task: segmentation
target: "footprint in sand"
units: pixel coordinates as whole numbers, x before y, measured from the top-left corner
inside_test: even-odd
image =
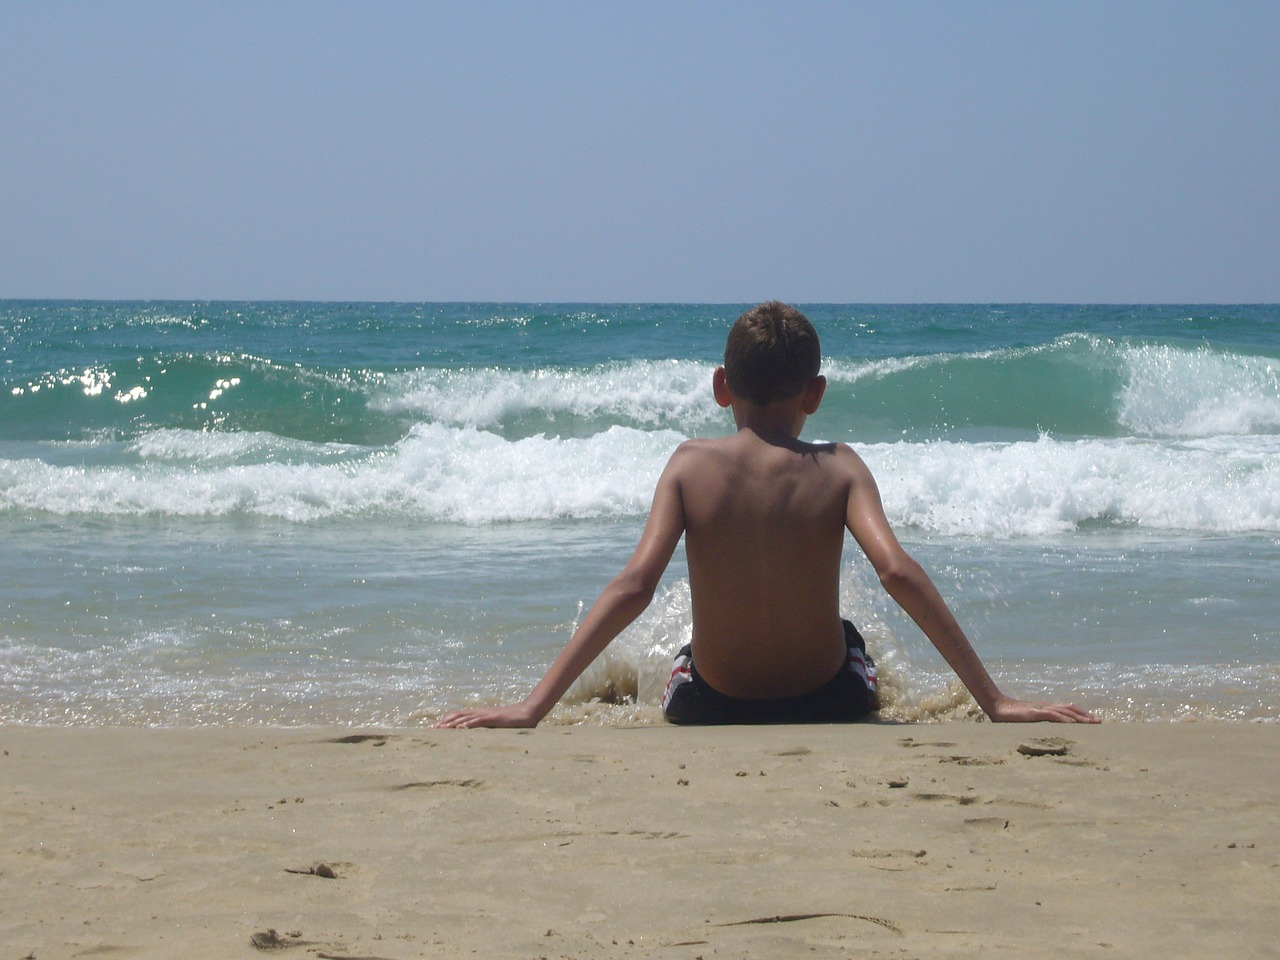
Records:
[[[382,734],[352,734],[330,739],[324,742],[335,744],[357,744],[368,743],[373,746],[378,747],[384,746],[390,739],[393,739],[392,735]]]
[[[1028,756],[1067,756],[1074,745],[1072,741],[1059,737],[1045,737],[1021,743],[1017,748],[1018,753]]]
[[[1000,765],[1006,762],[1002,759],[996,758],[975,757],[962,755],[951,755],[938,758],[940,763],[951,763],[963,766],[977,766]]]
[[[948,802],[963,806],[966,806],[981,802],[979,797],[971,795],[957,795],[941,793],[921,792],[913,794],[914,799],[931,802]]]
[[[867,849],[850,851],[852,857],[869,861],[867,866],[880,871],[899,872],[909,870],[924,862],[928,851],[921,849]]]
[[[916,741],[911,737],[907,737],[898,741],[900,746],[908,748],[930,747],[939,748],[954,748],[958,745],[954,742],[940,741]]]
[[[433,788],[443,786],[450,786],[468,788],[475,788],[483,785],[483,780],[471,778],[464,779],[445,779],[426,781],[416,781],[398,785],[388,788],[394,791],[401,791],[413,789]]]
[[[927,851],[923,849],[871,849],[851,851],[851,855],[858,858],[877,859],[904,858],[918,859],[927,856]]]
[[[1007,819],[1002,817],[977,817],[973,818],[965,818],[964,823],[967,827],[990,830],[1004,830],[1009,828],[1011,822]]]
[[[309,867],[291,868],[284,868],[286,873],[301,875],[314,876],[326,879],[341,879],[343,874],[338,872],[339,868],[347,867],[351,864],[340,864],[336,862],[332,864],[321,862]]]
[[[300,932],[288,932],[282,935],[273,928],[265,931],[257,932],[251,935],[250,942],[254,948],[263,951],[269,951],[312,945],[312,941],[303,940]]]
[[[899,935],[903,934],[902,927],[882,918],[872,916],[833,912],[816,912],[812,913],[791,914],[761,917],[715,924],[720,927],[731,927],[768,924],[787,924],[829,918],[851,919],[876,925]]]

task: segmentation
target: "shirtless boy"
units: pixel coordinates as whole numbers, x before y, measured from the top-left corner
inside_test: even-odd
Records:
[[[1077,706],[1019,701],[1001,693],[928,576],[899,543],[886,518],[875,481],[865,463],[845,444],[811,444],[798,439],[807,417],[817,411],[825,390],[817,333],[799,310],[771,301],[743,313],[728,334],[724,366],[715,370],[712,387],[717,403],[732,409],[738,431],[732,437],[688,440],[677,448],[659,479],[647,523],[633,556],[601,595],[548,671],[524,701],[509,706],[454,711],[439,719],[440,727],[534,727],[602,650],[647,607],[681,536],[685,536],[692,605],[692,643],[679,657],[663,705],[668,720],[690,723],[857,720],[877,707],[861,637],[840,615],[838,590],[845,530],[850,531],[892,598],[911,616],[993,721],[1098,722]]]

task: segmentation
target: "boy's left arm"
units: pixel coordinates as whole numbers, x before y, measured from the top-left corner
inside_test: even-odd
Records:
[[[491,708],[475,708],[448,713],[437,722],[436,727],[464,728],[477,727],[534,727],[546,715],[574,681],[624,628],[630,624],[648,606],[684,530],[685,523],[677,468],[678,452],[659,479],[648,519],[637,548],[624,568],[604,590],[547,672],[526,699],[517,704]]]

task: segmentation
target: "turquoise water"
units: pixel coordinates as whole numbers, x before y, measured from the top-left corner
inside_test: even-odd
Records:
[[[732,423],[710,398],[709,379],[738,305],[0,302],[0,721],[27,723],[403,723],[460,703],[519,695],[540,675],[578,617],[633,549],[658,471],[682,438],[727,433]],[[805,306],[822,337],[829,391],[806,436],[854,443],[877,475],[890,520],[948,597],[1001,684],[1015,694],[1069,696],[1109,717],[1276,719],[1280,673],[1280,306]],[[895,716],[959,716],[942,661],[879,592],[850,540],[844,602],[894,676]],[[611,721],[649,719],[669,654],[689,630],[682,555],[676,554],[661,597],[572,694],[577,702],[616,689],[639,691],[639,711],[571,706],[564,715]]]

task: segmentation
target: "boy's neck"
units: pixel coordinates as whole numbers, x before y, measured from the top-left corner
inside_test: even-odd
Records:
[[[798,398],[778,401],[764,406],[735,398],[732,407],[735,423],[739,432],[751,432],[766,442],[790,444],[798,441],[807,417]]]
[[[824,395],[826,384],[825,376],[815,376],[797,395],[761,404],[736,395],[729,388],[725,367],[719,367],[713,375],[713,393],[718,404],[723,407],[731,407],[739,433],[746,431],[770,443],[790,445],[800,443],[799,437],[808,416],[816,412]]]

